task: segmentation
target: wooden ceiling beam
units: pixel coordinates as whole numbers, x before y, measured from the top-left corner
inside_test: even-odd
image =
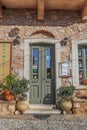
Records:
[[[81,13],[81,17],[82,21],[87,21],[87,0],[86,0],[82,8]]]
[[[44,0],[38,0],[38,20],[43,20],[44,18]]]
[[[0,20],[2,17],[2,5],[1,0],[0,1]]]

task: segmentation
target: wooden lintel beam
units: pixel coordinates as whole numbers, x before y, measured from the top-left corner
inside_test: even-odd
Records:
[[[1,0],[0,1],[0,20],[2,17],[2,5]]]
[[[44,0],[38,0],[38,20],[43,20],[44,18]]]
[[[82,8],[81,13],[81,18],[83,21],[87,21],[87,0],[86,0]]]

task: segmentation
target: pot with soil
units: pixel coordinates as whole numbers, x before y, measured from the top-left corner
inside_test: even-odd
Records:
[[[70,111],[72,108],[72,99],[75,89],[75,87],[71,85],[72,86],[62,87],[60,89],[60,95],[61,99],[60,102],[60,106],[61,110],[66,112],[66,113]]]
[[[22,113],[23,113],[29,108],[29,104],[27,100],[23,100],[25,101],[17,101],[16,108],[16,109]]]

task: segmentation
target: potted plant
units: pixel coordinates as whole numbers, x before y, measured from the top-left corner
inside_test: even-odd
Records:
[[[29,104],[27,100],[27,96],[26,92],[27,92],[29,88],[28,87],[29,80],[25,79],[26,78],[18,79],[17,76],[11,73],[11,74],[8,75],[4,78],[2,88],[4,91],[4,96],[7,101],[16,100],[17,103],[16,104],[17,109],[22,112],[23,112],[27,109],[28,109]]]
[[[29,102],[27,100],[27,96],[26,92],[27,92],[29,88],[28,87],[29,80],[27,80],[24,78],[20,80],[19,78],[16,83],[13,85],[12,84],[11,90],[12,92],[15,96],[17,102],[16,106],[17,110],[18,110],[23,113],[24,111],[28,109],[29,105]]]
[[[11,87],[16,83],[17,79],[16,75],[15,75],[11,73],[12,74],[7,75],[2,81],[1,87],[3,91],[3,97],[5,98],[2,98],[8,101],[16,100],[13,98],[15,98],[14,95],[11,90]]]
[[[70,86],[62,87],[60,89],[60,94],[59,94],[61,98],[60,103],[60,107],[62,110],[67,112],[71,110],[72,108],[72,98],[75,90],[75,86],[71,85]]]

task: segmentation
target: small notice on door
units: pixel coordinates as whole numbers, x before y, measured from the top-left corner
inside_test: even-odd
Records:
[[[35,65],[33,67],[33,73],[38,73],[38,67],[39,66]]]

